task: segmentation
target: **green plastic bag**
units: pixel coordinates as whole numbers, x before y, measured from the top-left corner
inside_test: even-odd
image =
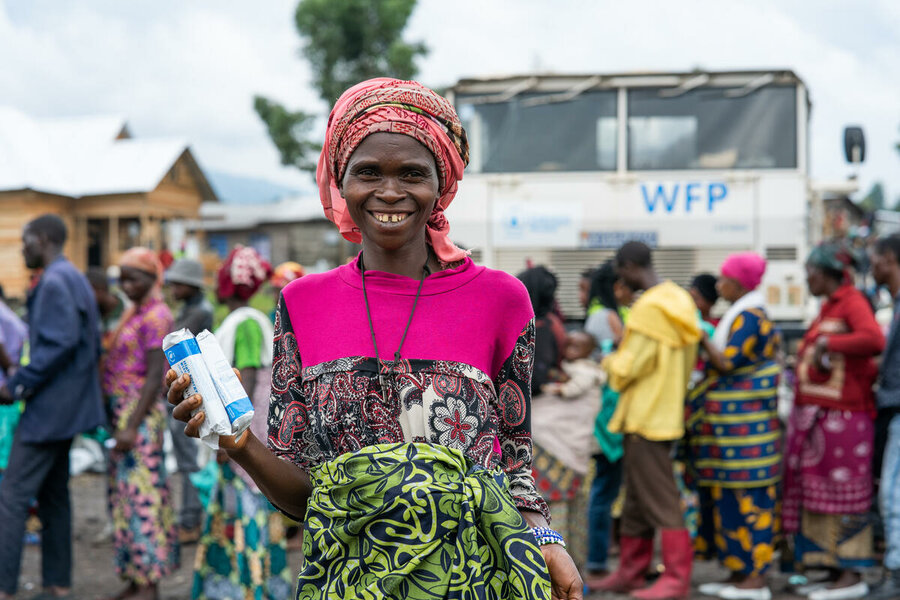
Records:
[[[205,510],[208,510],[212,495],[219,478],[220,468],[214,456],[202,469],[194,473],[189,474],[189,478],[191,482],[197,490],[199,498]]]
[[[7,467],[14,434],[24,408],[24,404],[21,400],[10,405],[0,405],[0,471],[4,471]]]

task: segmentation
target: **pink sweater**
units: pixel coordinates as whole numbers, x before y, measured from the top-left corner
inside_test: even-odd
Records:
[[[510,355],[520,334],[533,315],[527,292],[521,282],[506,273],[478,266],[468,259],[461,266],[430,275],[426,280],[406,339],[401,352],[403,358],[452,361],[473,365],[495,379],[503,363]],[[358,260],[329,272],[305,276],[291,283],[283,291],[284,299],[294,330],[297,334],[299,352],[306,367],[349,356],[375,356],[366,311]],[[367,271],[366,284],[374,328],[381,359],[390,361],[399,344],[411,311],[419,280],[377,271]]]

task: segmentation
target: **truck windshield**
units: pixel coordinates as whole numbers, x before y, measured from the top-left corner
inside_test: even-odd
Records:
[[[720,88],[700,88],[672,97],[665,96],[672,90],[656,88],[628,90],[628,166],[629,170],[779,168],[795,168],[797,164],[796,131],[796,88],[791,86],[768,86],[741,96],[735,95],[739,91]]]
[[[487,172],[582,171],[614,170],[616,166],[616,91],[596,91],[583,93],[570,100],[533,104],[535,100],[546,100],[546,94],[522,94],[509,101],[493,103],[472,103],[471,97],[459,96],[457,102],[459,113],[472,145],[473,170]]]

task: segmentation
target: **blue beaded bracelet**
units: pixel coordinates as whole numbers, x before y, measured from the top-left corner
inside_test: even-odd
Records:
[[[564,548],[566,548],[566,544],[561,534],[554,530],[547,527],[532,527],[531,531],[537,542],[538,546],[541,546],[551,544],[556,544],[560,545]]]

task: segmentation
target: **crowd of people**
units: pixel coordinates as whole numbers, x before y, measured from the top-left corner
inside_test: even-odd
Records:
[[[26,265],[40,273],[28,295],[27,324],[4,303],[0,303],[0,477],[0,513],[4,558],[0,576],[0,598],[12,597],[16,590],[27,514],[34,503],[41,526],[43,589],[38,598],[71,598],[71,510],[69,502],[69,450],[76,434],[93,431],[108,432],[108,509],[116,572],[127,585],[112,598],[158,598],[158,584],[179,566],[179,548],[186,543],[197,543],[192,598],[290,598],[294,582],[287,563],[287,524],[244,471],[221,450],[216,457],[218,480],[205,507],[190,476],[201,469],[200,445],[183,434],[184,426],[167,413],[163,399],[163,376],[167,368],[161,348],[164,335],[184,327],[196,334],[213,329],[214,308],[209,299],[202,264],[181,258],[164,271],[158,252],[138,247],[125,251],[118,262],[119,278],[112,287],[105,270],[91,269],[83,276],[60,254],[67,234],[63,221],[55,215],[45,215],[29,223],[23,236]],[[229,312],[215,331],[226,356],[239,371],[256,412],[250,428],[265,436],[272,363],[273,319],[247,304],[266,282],[276,291],[304,273],[299,264],[284,263],[276,274],[254,248],[236,247],[218,270],[214,296]],[[176,511],[165,466],[164,435],[168,429],[181,482],[181,500]],[[179,308],[176,317],[163,297],[164,285]]]
[[[535,474],[542,492],[549,492],[554,523],[574,538],[586,531],[587,545],[570,549],[590,590],[624,593],[643,599],[684,598],[689,594],[693,560],[717,560],[730,574],[724,581],[701,583],[700,594],[728,599],[767,600],[773,596],[766,575],[779,557],[782,571],[797,571],[788,584],[791,592],[817,600],[853,598],[900,599],[897,504],[898,435],[897,317],[884,330],[876,321],[872,303],[852,282],[859,269],[859,255],[841,242],[822,243],[811,252],[806,264],[809,293],[821,300],[821,308],[792,353],[766,310],[766,297],[759,291],[767,261],[751,252],[733,254],[724,261],[717,276],[700,273],[687,289],[657,278],[649,248],[637,242],[624,244],[613,260],[583,274],[580,289],[587,316],[582,327],[566,333],[554,299],[556,278],[542,266],[519,274],[533,301],[537,322],[533,415]],[[900,290],[900,236],[878,239],[869,256],[872,278],[895,298]],[[883,530],[885,579],[873,590],[863,579],[861,571],[876,564],[876,529]],[[778,418],[783,377],[794,381],[787,420]],[[651,568],[656,537],[661,541],[662,576]],[[611,543],[619,546],[619,567],[609,573],[607,561]],[[587,510],[575,509],[578,497],[587,498]],[[720,298],[727,304],[723,313],[712,311]]]
[[[542,265],[513,276],[477,265],[451,241],[445,214],[469,156],[466,138],[452,104],[418,83],[376,78],[345,91],[331,113],[317,176],[325,214],[362,252],[334,271],[306,276],[298,264],[271,267],[253,248],[235,247],[208,288],[201,263],[181,258],[165,269],[156,251],[134,247],[120,256],[115,286],[101,270],[80,274],[61,253],[68,233],[60,217],[44,214],[22,232],[25,264],[36,273],[27,301],[27,324],[0,302],[0,600],[15,597],[27,517],[33,506],[41,523],[42,600],[72,598],[72,514],[69,497],[69,452],[75,435],[102,427],[108,431],[108,508],[116,571],[125,585],[111,600],[153,600],[180,560],[180,546],[195,543],[192,599],[376,598],[581,598],[585,591],[625,593],[642,600],[687,599],[695,560],[719,560],[729,577],[698,586],[702,595],[735,600],[771,599],[769,570],[796,568],[790,589],[813,600],[900,598],[900,385],[897,318],[883,331],[867,298],[851,283],[860,258],[837,241],[816,246],[806,262],[809,292],[823,301],[795,353],[785,344],[760,292],[767,261],[750,251],[727,257],[717,274],[699,274],[687,288],[658,276],[650,247],[629,241],[608,262],[585,271],[579,284],[586,319],[574,327],[556,303],[557,277]],[[214,331],[255,409],[250,427],[238,436],[221,436],[212,460],[216,483],[202,495],[194,484],[205,468],[196,438],[205,415],[198,396],[185,395],[190,378],[168,369],[161,342],[171,331],[214,329],[212,295],[225,314]],[[868,258],[875,281],[900,298],[900,236],[880,239]],[[301,521],[304,564],[298,578],[288,567],[288,528]],[[878,531],[883,531],[885,579],[872,591],[860,575],[875,565]],[[181,479],[181,498],[173,499],[163,450],[168,433]],[[277,307],[266,315],[248,302],[266,286],[276,291]],[[785,377],[794,383],[789,419],[778,416]],[[881,519],[872,518],[877,493]]]

